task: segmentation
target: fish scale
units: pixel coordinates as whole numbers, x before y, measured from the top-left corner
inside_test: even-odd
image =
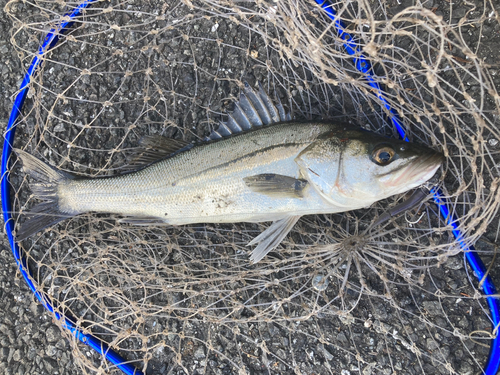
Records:
[[[275,173],[299,178],[299,169],[294,160],[298,154],[320,135],[339,129],[337,124],[309,124],[306,132],[304,123],[284,123],[196,147],[186,152],[161,161],[137,172],[111,178],[73,180],[59,188],[59,207],[64,213],[71,214],[86,212],[112,213],[130,216],[156,217],[168,223],[179,225],[200,222],[200,217],[214,216],[211,222],[223,222],[256,221],[253,217],[256,213],[261,217],[263,208],[267,208],[266,214],[273,215],[289,210],[317,211],[320,207],[309,204],[305,209],[303,200],[279,199],[253,192],[245,185],[243,178],[264,173]],[[221,210],[219,200],[226,195],[231,195],[233,204],[227,205],[225,211]],[[196,198],[203,195],[203,201]]]
[[[377,201],[409,190],[422,184],[432,177],[443,161],[441,154],[426,147],[380,136],[346,124],[331,122],[290,122],[291,115],[285,111],[280,102],[274,104],[261,87],[257,93],[246,84],[241,98],[228,122],[212,132],[207,141],[193,145],[182,141],[150,136],[144,137],[140,143],[142,147],[131,164],[138,167],[132,172],[112,177],[80,178],[52,167],[21,150],[14,150],[22,160],[24,169],[37,181],[32,187],[34,195],[43,201],[26,214],[27,218],[16,233],[17,240],[21,240],[68,217],[89,212],[118,214],[124,217],[121,221],[139,225],[148,225],[160,223],[178,225],[198,223],[273,222],[271,226],[253,240],[250,245],[257,244],[250,258],[251,262],[258,262],[281,242],[302,215],[340,212],[367,207]]]

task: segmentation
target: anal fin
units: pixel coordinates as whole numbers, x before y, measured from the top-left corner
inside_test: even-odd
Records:
[[[299,219],[301,215],[296,215],[292,216],[288,216],[276,221],[262,233],[251,241],[248,245],[252,245],[258,243],[258,245],[252,252],[250,259],[251,263],[256,263],[263,259],[268,253],[279,245],[284,238],[290,231]]]
[[[166,222],[156,217],[142,216],[128,216],[118,220],[119,223],[131,224],[132,225],[142,226],[157,225],[166,224]]]
[[[297,179],[293,177],[270,173],[268,174],[262,174],[246,177],[243,179],[246,184],[252,191],[269,196],[280,197],[300,198],[303,197],[304,190],[308,184],[307,180]]]

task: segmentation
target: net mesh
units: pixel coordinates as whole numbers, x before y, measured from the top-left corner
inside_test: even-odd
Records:
[[[82,330],[102,338],[139,368],[157,373],[253,373],[410,374],[479,373],[486,359],[493,332],[486,302],[475,278],[465,264],[461,248],[431,200],[369,231],[369,224],[389,207],[407,198],[399,195],[366,209],[340,214],[303,217],[276,251],[254,266],[249,263],[249,242],[270,224],[204,224],[175,227],[138,227],[117,223],[116,216],[88,214],[69,219],[21,243],[40,289],[61,313],[74,317]],[[74,27],[44,59],[43,68],[31,84],[22,120],[18,125],[15,145],[61,169],[89,177],[119,174],[142,135],[163,135],[191,141],[204,139],[224,117],[245,82],[261,82],[268,91],[279,96],[298,120],[325,118],[348,121],[381,134],[396,136],[372,88],[355,68],[329,18],[316,4],[303,0],[241,2],[237,1],[98,1],[75,20]],[[466,244],[475,244],[492,273],[497,245],[500,163],[498,48],[500,44],[500,19],[492,1],[452,2],[378,0],[331,2],[373,66],[376,81],[385,87],[388,101],[413,140],[443,151],[447,158],[441,176],[435,181],[444,193]],[[62,21],[62,15],[79,5],[71,1],[10,1],[5,9],[14,23],[10,37],[25,67],[31,62],[43,35]],[[70,340],[75,363],[85,373],[120,373],[63,330]],[[11,183],[15,192],[11,198],[19,221],[35,202],[19,163],[13,161]]]

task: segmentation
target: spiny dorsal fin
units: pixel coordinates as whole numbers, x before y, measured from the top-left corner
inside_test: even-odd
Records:
[[[235,104],[235,110],[229,115],[226,123],[221,122],[218,128],[212,132],[206,140],[214,140],[229,136],[240,132],[252,129],[259,126],[292,120],[290,113],[286,113],[278,97],[275,104],[270,98],[259,81],[259,91],[257,94],[248,83],[244,82],[244,90],[240,94],[240,98]]]
[[[141,167],[146,166],[154,162],[188,149],[192,144],[183,140],[175,139],[170,138],[158,135],[145,135],[139,141],[139,147],[128,157],[129,161],[126,167],[127,170],[135,170]]]

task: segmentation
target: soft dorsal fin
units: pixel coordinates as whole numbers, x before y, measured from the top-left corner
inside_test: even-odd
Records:
[[[188,149],[194,145],[184,140],[174,139],[158,135],[145,135],[139,141],[139,147],[128,157],[129,161],[127,166],[127,170],[135,170],[141,167],[146,166],[154,162]]]
[[[290,121],[291,117],[290,113],[286,113],[278,97],[275,103],[272,101],[259,82],[259,91],[257,94],[248,83],[244,81],[244,90],[240,94],[239,100],[235,104],[235,108],[233,112],[228,115],[228,119],[226,123],[221,122],[218,128],[212,132],[206,140],[214,140],[229,136],[237,133],[255,128],[263,125],[267,125],[280,122]]]

